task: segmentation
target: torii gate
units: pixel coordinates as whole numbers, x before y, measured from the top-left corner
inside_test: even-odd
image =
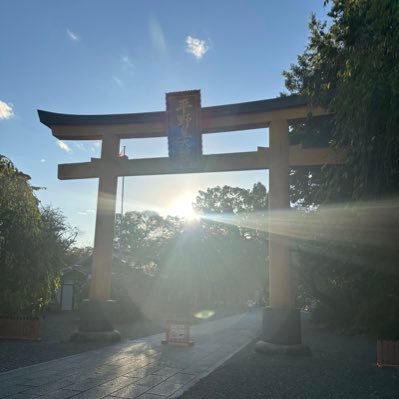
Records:
[[[114,224],[118,176],[132,176],[235,171],[269,169],[269,210],[282,210],[290,208],[289,193],[289,167],[340,164],[344,162],[343,156],[330,149],[304,149],[299,145],[289,146],[289,125],[306,119],[311,112],[313,116],[327,115],[325,110],[312,108],[306,98],[295,96],[282,97],[265,100],[201,108],[199,90],[192,91],[170,93],[166,94],[167,112],[103,115],[67,115],[38,110],[40,121],[51,129],[54,136],[61,140],[102,140],[101,158],[82,163],[62,164],[58,166],[58,178],[62,180],[73,179],[98,178],[99,184],[91,283],[89,300],[85,302],[81,319],[80,332],[74,337],[78,339],[119,338],[107,316],[106,309],[110,299]],[[301,336],[299,311],[293,307],[290,266],[290,248],[274,234],[269,234],[269,307],[264,309],[263,324],[264,328],[262,340],[272,344],[301,345]],[[269,147],[250,152],[202,155],[201,133],[229,132],[269,127]],[[169,137],[169,158],[125,159],[119,157],[120,139],[161,137]]]

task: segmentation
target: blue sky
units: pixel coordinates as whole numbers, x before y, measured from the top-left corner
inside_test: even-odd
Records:
[[[276,97],[285,88],[281,74],[305,48],[309,32],[307,27],[311,12],[322,18],[326,16],[321,0],[199,1],[105,1],[101,0],[69,1],[31,1],[15,0],[11,2],[2,2],[0,16],[1,53],[0,76],[0,153],[9,157],[19,169],[31,175],[33,185],[47,187],[37,194],[43,203],[62,209],[70,224],[80,229],[79,244],[92,245],[93,241],[97,186],[97,180],[61,181],[57,180],[57,164],[84,161],[99,155],[100,147],[97,142],[57,142],[48,128],[40,124],[36,109],[63,113],[90,114],[156,111],[165,110],[165,92],[195,89],[201,89],[203,106],[249,101]],[[125,178],[125,209],[167,209],[176,207],[176,202],[191,200],[199,189],[225,184],[250,188],[257,180],[267,184],[267,171],[196,175]],[[261,145],[267,145],[267,131],[257,130],[250,133],[218,134],[204,137],[204,151],[208,153],[250,151]],[[167,156],[166,139],[149,139],[124,142],[129,157]]]

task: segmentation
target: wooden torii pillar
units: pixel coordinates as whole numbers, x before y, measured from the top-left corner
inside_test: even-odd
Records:
[[[79,334],[75,335],[76,339],[93,339],[102,338],[116,339],[120,336],[115,332],[108,316],[110,303],[112,255],[117,184],[117,176],[135,176],[186,173],[202,173],[270,169],[269,181],[270,211],[289,209],[289,167],[340,164],[344,162],[343,156],[330,149],[304,149],[300,146],[289,146],[289,125],[306,119],[310,112],[315,116],[327,115],[324,110],[311,108],[306,98],[293,96],[235,104],[200,108],[199,91],[168,93],[180,99],[194,98],[192,114],[177,117],[167,112],[156,112],[136,114],[102,115],[68,115],[38,110],[40,121],[51,129],[54,136],[61,140],[102,140],[101,158],[82,163],[62,164],[58,166],[58,178],[62,180],[73,179],[98,178],[99,184],[91,283],[89,300],[84,303]],[[200,143],[202,133],[230,132],[269,127],[269,147],[250,152],[205,155],[199,154],[194,163],[186,160],[181,163],[177,157],[142,159],[124,159],[118,157],[121,138],[146,138],[167,136],[172,129],[170,124],[191,123],[196,140]],[[293,308],[293,295],[291,285],[290,250],[283,238],[270,233],[269,248],[269,277],[270,307],[265,309],[262,342],[279,345],[297,345],[301,343],[299,311]]]

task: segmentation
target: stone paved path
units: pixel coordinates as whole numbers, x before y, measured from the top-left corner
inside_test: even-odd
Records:
[[[122,398],[159,399],[177,397],[232,356],[259,334],[261,326],[261,310],[254,311],[194,326],[191,332],[195,345],[191,347],[167,346],[161,344],[163,333],[133,341],[126,341],[119,344],[84,353],[2,373],[0,373],[0,398],[15,399],[66,399],[70,398],[79,399]]]

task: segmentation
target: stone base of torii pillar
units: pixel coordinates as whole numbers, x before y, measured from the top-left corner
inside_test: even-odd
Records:
[[[267,307],[263,311],[263,332],[255,347],[256,351],[267,354],[305,356],[311,356],[311,351],[308,345],[302,343],[301,332],[301,328],[300,309],[277,308]]]
[[[116,342],[121,340],[121,334],[113,327],[112,316],[113,310],[115,306],[115,301],[111,300],[105,301],[84,300],[81,305],[80,312],[80,321],[79,330],[73,333],[70,338],[70,341],[75,342],[104,341],[102,342]]]

